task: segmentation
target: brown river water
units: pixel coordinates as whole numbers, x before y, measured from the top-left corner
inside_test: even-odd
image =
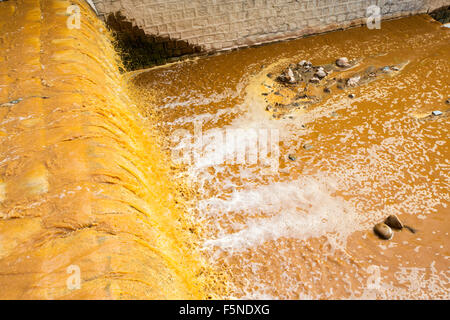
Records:
[[[449,104],[445,103],[450,96],[450,31],[426,15],[383,22],[379,31],[362,27],[196,59],[134,73],[130,79],[151,107],[150,113],[159,119],[157,126],[165,138],[163,142],[166,150],[179,165],[178,176],[190,184],[195,194],[189,202],[190,215],[205,227],[200,234],[202,250],[212,264],[226,273],[230,284],[229,298],[270,299],[338,299],[381,298],[450,299],[449,222]],[[402,69],[394,75],[380,78],[368,84],[343,90],[335,90],[318,103],[285,117],[275,118],[267,111],[263,94],[267,73],[305,59],[316,65],[332,63],[343,56],[360,61],[360,67],[402,65]],[[372,231],[373,225],[384,220],[391,213],[419,231],[414,234],[406,230],[395,231],[392,241],[381,240]],[[435,109],[444,113],[439,116],[429,116]],[[232,155],[248,156],[232,162]],[[287,155],[295,155],[294,162]]]

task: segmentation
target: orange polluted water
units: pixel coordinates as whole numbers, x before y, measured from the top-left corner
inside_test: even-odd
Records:
[[[231,297],[288,299],[317,298],[450,298],[449,277],[449,193],[448,104],[444,103],[450,96],[450,32],[424,15],[381,23],[381,30],[369,30],[364,27],[240,51],[153,69],[134,75],[131,80],[143,97],[152,96],[151,104],[160,118],[159,129],[166,137],[166,149],[184,166],[179,175],[190,182],[197,194],[190,207],[194,216],[208,227],[202,236],[202,247],[211,263],[225,268],[231,280]],[[335,89],[319,103],[276,120],[265,109],[264,93],[268,73],[304,59],[316,65],[331,63],[341,56],[361,60],[360,67],[391,65],[405,66],[397,73],[358,87],[341,90]],[[221,160],[220,151],[229,157],[232,153],[226,138],[227,131],[241,138],[256,135],[247,151],[255,150],[258,141],[278,142],[268,154],[276,163],[259,158],[255,164],[249,159],[242,164]],[[418,230],[415,234],[405,230],[395,232],[391,241],[380,240],[371,229],[391,214],[396,214],[402,221]],[[442,116],[427,117],[434,109],[443,112]],[[237,138],[235,146],[242,147],[243,141]]]

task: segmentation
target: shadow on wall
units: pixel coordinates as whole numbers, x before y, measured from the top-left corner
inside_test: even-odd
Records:
[[[115,44],[116,48],[120,55],[127,71],[131,71],[150,67],[163,64],[177,60],[181,57],[201,53],[203,49],[199,46],[194,46],[183,40],[175,40],[168,37],[162,37],[154,35],[147,35],[144,31],[127,20],[120,12],[109,14],[106,20],[107,25],[113,33],[117,41]]]
[[[435,10],[428,14],[436,20],[444,24],[449,23],[450,21],[450,6],[445,6],[441,8]]]

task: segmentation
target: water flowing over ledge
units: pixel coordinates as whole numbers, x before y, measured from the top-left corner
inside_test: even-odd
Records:
[[[157,140],[129,96],[118,69],[119,63],[104,25],[85,1],[37,0],[20,0],[0,2],[0,140],[0,299],[112,298],[181,299],[205,299],[213,295],[208,277],[209,269],[195,250],[195,225],[191,223],[180,205],[180,187],[170,178],[169,165],[159,149]],[[81,9],[80,28],[68,28],[68,7],[75,4]],[[69,284],[78,273],[82,280],[73,287]]]

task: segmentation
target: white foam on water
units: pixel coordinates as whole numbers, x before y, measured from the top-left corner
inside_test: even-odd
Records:
[[[280,182],[258,187],[252,190],[236,191],[227,199],[213,198],[200,202],[199,207],[204,214],[231,218],[230,213],[239,211],[243,211],[250,217],[256,212],[261,213],[262,217],[248,219],[234,232],[221,235],[217,238],[205,241],[204,248],[217,248],[228,251],[237,252],[253,247],[261,246],[264,242],[284,238],[291,238],[303,240],[314,237],[319,237],[327,235],[334,235],[339,243],[345,243],[346,238],[353,232],[364,228],[362,219],[348,203],[341,198],[334,195],[334,190],[332,181],[310,177],[287,182]]]
[[[222,92],[218,93],[214,93],[206,95],[201,93],[197,93],[195,97],[177,96],[169,96],[164,99],[168,102],[160,104],[157,108],[161,110],[164,109],[175,109],[181,107],[188,107],[206,105],[210,105],[215,103],[219,103],[225,100],[232,99],[240,96],[241,92],[244,87],[244,83],[241,82],[237,84],[236,88],[225,88]],[[189,93],[192,94],[192,92]]]
[[[424,300],[433,299],[448,300],[450,297],[450,292],[447,285],[450,283],[450,270],[437,270],[435,266],[435,261],[432,261],[428,267],[400,267],[399,271],[395,272],[395,277],[401,286],[395,286],[391,283],[386,283],[381,280],[379,287],[375,290],[366,290],[360,295],[352,295],[350,299],[415,299]],[[387,270],[390,268],[381,268]]]
[[[230,126],[221,128],[215,128],[207,130],[203,130],[201,122],[194,124],[194,134],[188,130],[182,129],[178,129],[174,131],[171,138],[174,145],[171,149],[172,153],[172,159],[175,163],[180,162],[187,163],[191,165],[189,169],[192,177],[204,174],[207,167],[222,168],[228,165],[238,164],[244,168],[248,166],[257,165],[261,168],[271,169],[276,175],[279,163],[279,133],[277,129],[255,128],[234,128]]]
[[[197,114],[189,116],[179,117],[175,120],[170,122],[162,122],[161,124],[164,126],[176,126],[185,124],[189,123],[200,122],[204,123],[206,122],[217,123],[223,116],[236,113],[240,111],[237,107],[231,107],[227,108],[218,109],[216,113],[207,113]]]

